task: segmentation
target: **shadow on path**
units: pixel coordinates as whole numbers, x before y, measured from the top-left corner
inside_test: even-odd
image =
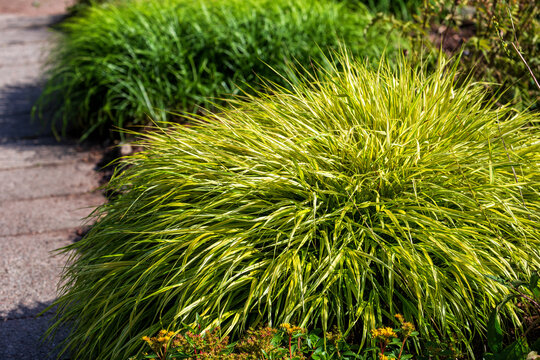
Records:
[[[16,85],[8,85],[0,88],[0,144],[9,141],[24,139],[31,139],[44,136],[49,137],[52,135],[50,125],[36,120],[32,121],[31,112],[33,107],[40,95],[42,89],[41,84],[31,83]]]
[[[69,333],[68,329],[64,327],[57,332],[53,337],[45,338],[45,334],[47,330],[52,323],[54,318],[54,311],[52,310],[39,317],[35,316],[52,304],[50,303],[38,303],[35,307],[20,306],[14,309],[7,314],[9,320],[0,318],[0,336],[2,340],[0,348],[0,359],[5,360],[51,360],[56,359],[60,349],[59,346]],[[59,359],[69,359],[69,356],[64,355]]]

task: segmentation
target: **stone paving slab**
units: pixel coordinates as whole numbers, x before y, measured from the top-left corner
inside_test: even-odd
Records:
[[[11,13],[6,13],[0,9],[0,30],[7,29],[5,30],[20,31],[33,31],[36,33],[42,32],[40,29],[49,27],[52,24],[58,23],[61,20],[66,17],[66,13],[56,14],[40,14],[37,16],[21,16],[21,14]],[[3,1],[21,1],[19,0],[0,0],[0,4]],[[40,35],[46,37],[46,32]],[[17,38],[22,39],[18,35]],[[23,36],[25,33],[21,33]]]
[[[46,57],[50,46],[45,40],[40,42],[25,43],[16,43],[6,46],[5,45],[0,53],[0,63],[5,65],[1,67],[10,67],[31,64],[37,64],[41,65]]]
[[[8,170],[0,170],[0,184],[2,184],[2,192],[0,192],[0,201],[21,200],[83,193],[96,186],[99,180],[98,176],[94,170],[96,164],[81,162],[71,162],[68,163],[38,166],[27,168],[20,168]],[[40,183],[35,183],[37,178]]]
[[[7,117],[0,116],[0,143],[5,143],[16,139],[35,138],[41,136],[46,136],[50,135],[51,131],[49,127],[43,125],[38,122],[30,122],[28,119],[30,114],[23,114],[19,115],[14,115]]]
[[[48,166],[56,164],[63,164],[67,162],[97,162],[97,158],[100,156],[99,152],[93,152],[81,151],[75,146],[58,143],[53,137],[45,138],[10,141],[0,145],[0,170],[14,169],[38,166]]]
[[[48,15],[35,17],[28,17],[12,14],[0,14],[0,30],[2,34],[0,38],[0,46],[19,44],[32,43],[38,41],[49,41],[51,33],[49,30],[51,24],[58,22],[65,17],[61,15],[52,16]]]
[[[50,33],[47,31],[36,31],[36,26],[34,25],[29,26],[25,27],[19,26],[17,27],[15,26],[16,22],[13,22],[13,26],[9,27],[6,27],[6,23],[9,18],[4,15],[0,14],[0,20],[5,24],[0,26],[0,31],[2,31],[2,37],[0,37],[0,46],[7,46],[25,44],[31,44],[35,42],[38,42],[42,43],[46,41],[50,38]],[[46,23],[43,27],[49,26]],[[17,18],[16,15],[12,17]]]
[[[30,81],[34,81],[40,78],[42,73],[42,66],[44,63],[51,45],[51,39],[54,39],[54,35],[49,26],[65,17],[62,15],[51,15],[32,17],[0,13],[0,87],[7,85],[16,85]],[[0,0],[0,11],[2,2],[7,0]],[[23,0],[8,0],[14,2]]]
[[[30,64],[8,64],[0,65],[0,87],[5,85],[22,84],[39,79],[43,71],[42,71],[41,67],[36,66],[36,64],[28,63]]]
[[[5,236],[25,234],[39,233],[63,229],[74,229],[80,226],[83,219],[89,215],[95,207],[99,205],[103,202],[103,196],[99,193],[85,194],[43,198],[29,200],[5,201],[0,204],[0,237]]]
[[[7,118],[12,116],[23,115],[30,116],[31,107],[43,92],[41,86],[30,83],[28,84],[22,84],[15,86],[5,86],[0,89],[0,118],[6,119],[4,121],[8,120]]]
[[[68,330],[64,329],[58,333],[54,340],[50,340],[42,341],[42,336],[48,328],[53,317],[52,315],[47,315],[42,317],[36,318],[19,319],[7,321],[0,321],[0,359],[5,360],[56,360],[56,352],[53,351],[60,341],[65,338]],[[70,359],[66,355],[60,359]]]
[[[18,67],[25,64],[40,64],[45,58],[54,38],[57,34],[53,32],[50,25],[59,22],[65,16],[51,15],[32,17],[28,17],[6,14],[0,14],[0,46],[2,50],[0,53],[0,69],[8,67]]]
[[[64,13],[66,8],[74,4],[76,0],[0,0],[0,13],[13,13],[31,15],[36,16],[36,15]]]
[[[74,231],[63,231],[49,232],[35,235],[31,234],[15,236],[0,237],[0,245],[2,249],[2,256],[0,260],[0,323],[4,320],[25,318],[38,315],[50,303],[56,299],[56,285],[60,280],[60,275],[67,259],[67,255],[54,253],[55,250],[73,243],[75,236]],[[12,304],[18,304],[15,309]],[[44,282],[45,277],[48,281]]]

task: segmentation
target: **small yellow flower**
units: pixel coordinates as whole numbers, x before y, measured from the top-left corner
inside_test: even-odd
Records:
[[[394,332],[392,328],[388,327],[381,327],[383,328],[379,328],[371,330],[372,336],[374,338],[385,338],[383,339],[397,338],[397,334]]]
[[[415,326],[410,322],[403,322],[401,327],[403,331],[403,333],[407,336],[409,336],[414,330],[415,332]]]
[[[151,338],[147,336],[143,336],[141,339],[147,343],[150,347],[153,347],[154,343],[154,338]]]
[[[339,343],[342,340],[343,336],[343,335],[340,330],[338,330],[336,326],[334,326],[331,331],[326,333],[326,337],[327,339],[335,344]]]
[[[399,322],[402,323],[405,321],[403,315],[399,314],[396,314],[395,316],[396,320],[397,318]]]
[[[379,360],[390,360],[390,358],[385,355],[381,353],[379,355]]]
[[[282,328],[289,334],[293,334],[297,332],[302,332],[305,330],[300,327],[286,323],[284,323],[279,326]]]

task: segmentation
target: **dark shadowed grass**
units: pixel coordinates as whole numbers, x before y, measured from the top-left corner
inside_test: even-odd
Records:
[[[359,8],[354,12],[332,1],[303,0],[126,0],[91,7],[63,24],[64,37],[52,54],[48,83],[36,109],[39,114],[45,109],[51,109],[56,123],[64,133],[69,128],[85,137],[92,133],[108,136],[110,127],[125,127],[130,124],[145,124],[149,117],[157,121],[171,119],[170,111],[196,112],[232,95],[240,93],[241,89],[260,88],[260,77],[285,85],[281,77],[290,63],[297,63],[308,70],[312,70],[312,63],[320,61],[325,53],[345,43],[355,55],[378,60],[384,50],[393,55],[403,43],[391,30],[391,24],[371,23],[372,17],[365,8]]]
[[[341,59],[342,71],[329,72],[321,81],[309,84],[305,78],[293,90],[237,103],[235,108],[207,118],[195,119],[191,127],[172,125],[170,129],[144,134],[144,151],[125,159],[126,169],[114,177],[109,187],[121,195],[97,210],[98,222],[84,239],[67,248],[74,251],[71,265],[64,272],[66,284],[57,303],[61,312],[56,324],[74,323],[67,347],[77,359],[121,359],[143,346],[139,337],[195,320],[197,314],[214,324],[220,323],[225,333],[238,334],[251,325],[290,323],[326,330],[332,325],[365,339],[369,330],[401,313],[414,321],[423,339],[452,337],[464,347],[471,345],[471,337],[484,335],[488,313],[508,290],[484,276],[495,275],[518,280],[540,265],[540,136],[534,125],[540,121],[537,115],[487,106],[481,85],[467,84],[458,89],[453,83],[454,73],[439,69],[431,76],[400,61],[397,71],[382,63],[375,72],[360,62]],[[515,307],[511,304],[504,310],[506,320],[519,325]]]
[[[371,11],[391,14],[404,20],[412,20],[415,15],[417,15],[424,10],[425,4],[425,0],[342,0],[353,6],[360,4],[366,5]]]

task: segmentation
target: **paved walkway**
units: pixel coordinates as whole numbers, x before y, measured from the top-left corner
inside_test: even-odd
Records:
[[[66,8],[74,4],[76,0],[0,0],[0,13],[12,13],[37,16],[35,15],[43,15],[60,14],[64,12]]]
[[[35,317],[57,297],[56,288],[61,270],[66,259],[50,252],[76,240],[82,224],[81,219],[88,215],[95,206],[103,202],[103,198],[99,192],[94,191],[98,184],[98,175],[94,170],[100,155],[99,151],[91,151],[69,144],[56,142],[47,127],[30,122],[30,109],[39,94],[44,51],[51,42],[50,24],[60,19],[57,15],[33,16],[0,14],[0,360],[44,360],[52,358],[50,353],[54,345],[50,341],[43,343],[39,340],[47,328],[52,315],[51,311],[40,318]]]

